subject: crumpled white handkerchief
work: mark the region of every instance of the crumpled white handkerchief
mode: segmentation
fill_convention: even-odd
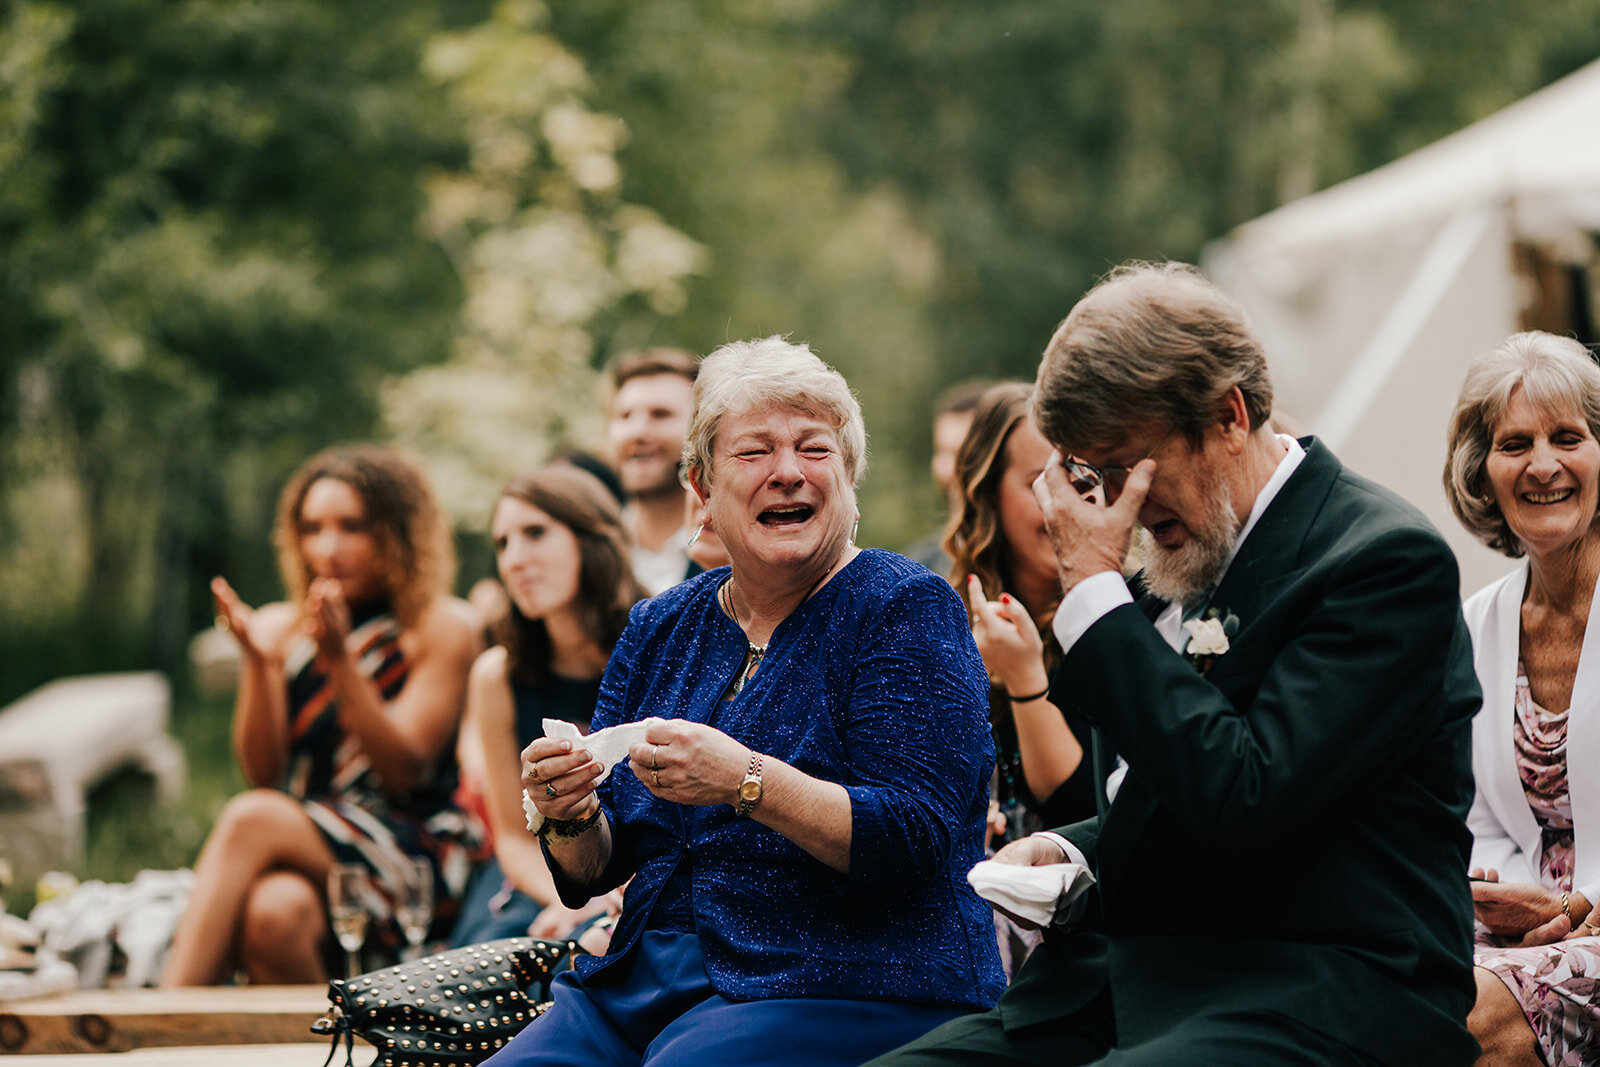
[[[604,782],[616,765],[627,756],[629,747],[636,742],[642,742],[649,725],[666,721],[660,717],[652,716],[639,721],[619,724],[585,735],[580,733],[576,725],[564,720],[547,718],[542,721],[546,736],[570,741],[575,749],[584,748],[601,766],[602,770],[594,784]],[[543,817],[536,809],[531,798],[524,789],[523,805],[530,831],[537,833],[543,822]]]
[[[979,896],[1012,914],[1042,927],[1065,920],[1072,904],[1096,880],[1088,868],[1076,863],[1064,863],[1035,866],[1023,866],[986,860],[976,864],[968,873],[968,881]]]

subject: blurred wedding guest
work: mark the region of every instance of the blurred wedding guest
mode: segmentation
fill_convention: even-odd
[[[1477,1001],[1468,1023],[1492,1064],[1600,1064],[1600,840],[1600,648],[1587,629],[1600,567],[1600,370],[1580,343],[1541,332],[1515,334],[1470,366],[1451,423],[1445,484],[1452,507],[1469,532],[1522,565],[1470,598],[1463,609],[1473,638],[1484,705],[1474,720],[1474,766],[1477,794],[1471,815],[1473,898],[1478,921]]]
[[[753,1063],[769,1065],[852,1065],[955,1016],[992,1005],[1003,984],[988,909],[966,883],[965,874],[981,856],[992,748],[984,715],[986,680],[960,602],[944,581],[895,553],[855,548],[856,486],[865,462],[865,432],[848,384],[804,346],[770,338],[727,345],[705,358],[696,388],[685,468],[732,562],[636,606],[605,672],[593,726],[643,725],[623,765],[602,769],[586,749],[553,738],[538,739],[524,751],[524,783],[541,816],[544,848],[563,900],[575,906],[630,879],[609,955],[581,959],[554,983],[552,1008],[488,1062],[495,1065]]]
[[[274,536],[288,600],[252,610],[221,577],[212,582],[219,622],[238,642],[244,662],[233,721],[233,748],[250,789],[227,803],[197,860],[195,888],[172,947],[163,983],[169,986],[219,984],[241,970],[255,983],[301,983],[325,980],[325,952],[334,951],[325,914],[325,884],[332,863],[361,863],[371,872],[369,959],[397,952],[401,939],[390,917],[411,857],[430,864],[438,930],[448,930],[466,881],[476,825],[450,803],[456,774],[452,752],[471,664],[480,647],[481,623],[469,605],[446,594],[455,568],[450,532],[422,473],[411,461],[384,447],[357,445],[324,451],[299,468],[282,494]]]
[[[685,528],[685,490],[679,479],[679,467],[689,416],[691,392],[699,368],[694,356],[676,349],[652,348],[620,357],[611,367],[612,395],[608,428],[609,442],[627,500],[622,517],[632,545],[631,560],[634,573],[651,595],[661,592],[698,571],[689,558],[687,544],[690,531]]]
[[[581,450],[568,450],[555,457],[551,462],[575,467],[591,475],[601,482],[607,491],[615,500],[620,508],[627,504],[627,495],[620,477],[611,466],[594,454]]]
[[[1060,648],[1049,628],[1061,595],[1054,550],[1032,487],[1053,451],[1028,418],[1032,384],[1004,382],[985,391],[974,410],[972,424],[955,459],[957,503],[944,547],[953,560],[949,580],[967,600],[974,637],[991,679],[989,704],[997,755],[993,798],[1004,827],[996,836],[1002,844],[1042,829],[1093,817],[1096,807],[1090,768],[1084,757],[1090,727],[1079,716],[1069,715],[1050,700],[1049,678],[1060,662]],[[1012,971],[1038,937],[1000,918],[1002,959]]]
[[[975,407],[985,391],[992,383],[984,380],[971,380],[958,383],[943,391],[936,400],[933,412],[931,474],[950,513],[957,509],[960,490],[956,473],[956,455],[973,421]],[[948,573],[951,562],[944,545],[945,529],[941,528],[908,547],[904,554],[939,574]]]
[[[565,938],[580,921],[611,904],[602,896],[575,910],[560,904],[537,839],[525,826],[518,752],[544,734],[544,719],[562,719],[587,730],[607,660],[626,622],[629,608],[645,594],[631,573],[618,504],[597,478],[559,462],[508,483],[495,506],[490,529],[499,577],[511,601],[495,646],[480,655],[471,672],[466,717],[477,740],[495,856],[475,875],[452,940],[457,946],[528,933],[537,918],[537,937]]]
[[[492,633],[503,619],[509,610],[509,599],[503,586],[497,579],[485,577],[474,583],[467,594],[467,601],[479,615],[485,625],[486,631]]]

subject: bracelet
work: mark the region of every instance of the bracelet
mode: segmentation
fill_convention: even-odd
[[[1572,917],[1570,911],[1570,897],[1569,893],[1563,892],[1561,898],[1561,914],[1568,918],[1570,926],[1572,922]]]
[[[1050,687],[1048,686],[1044,689],[1037,693],[1024,696],[1008,695],[1010,700],[1014,703],[1026,703],[1036,701],[1044,698],[1049,695]]]
[[[598,805],[590,816],[572,820],[545,819],[538,832],[538,837],[545,838],[551,834],[563,838],[577,838],[595,826],[601,817],[601,810]]]

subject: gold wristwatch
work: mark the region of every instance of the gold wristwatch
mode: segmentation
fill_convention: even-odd
[[[763,790],[761,772],[763,756],[753,752],[749,768],[738,788],[738,801],[734,816],[741,818],[748,817],[762,797]]]

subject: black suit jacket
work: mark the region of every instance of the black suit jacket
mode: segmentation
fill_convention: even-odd
[[[1052,688],[1058,702],[1077,706],[1097,727],[1098,780],[1104,781],[1113,747],[1131,767],[1116,798],[1097,818],[1060,830],[1087,854],[1099,880],[1084,929],[1048,940],[1014,982],[1000,1008],[1007,1028],[1064,1016],[1109,986],[1119,1044],[1134,1045],[1194,1013],[1253,1011],[1281,1012],[1389,1063],[1470,1064],[1477,1052],[1464,1024],[1474,996],[1465,817],[1472,797],[1469,725],[1480,699],[1459,604],[1457,563],[1437,532],[1409,504],[1343,468],[1327,449],[1308,437],[1307,455],[1245,539],[1210,604],[1239,618],[1240,629],[1204,677],[1150,625],[1162,604],[1146,599],[1103,616],[1067,654]]]

